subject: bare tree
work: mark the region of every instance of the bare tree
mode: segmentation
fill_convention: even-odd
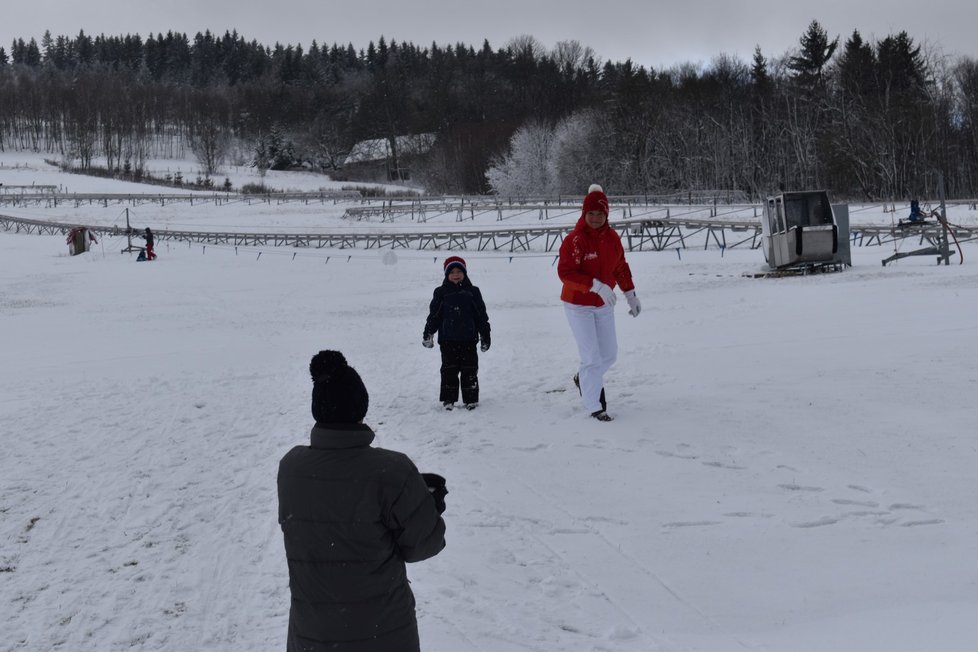
[[[585,68],[589,62],[593,62],[598,65],[598,59],[593,49],[583,45],[579,42],[575,40],[557,42],[550,55],[561,71],[565,73],[573,73]]]
[[[965,133],[963,158],[971,163],[967,165],[968,185],[973,188],[978,184],[978,128],[978,60],[965,58],[960,61],[955,70],[955,107],[962,120],[962,128]]]
[[[542,58],[546,55],[546,47],[535,37],[528,34],[523,34],[512,38],[506,44],[506,48],[510,50],[516,58],[520,58],[524,57],[533,60],[538,60]]]
[[[195,104],[191,109],[190,122],[188,132],[188,144],[204,171],[205,176],[209,177],[215,173],[223,162],[228,150],[230,140],[227,123],[228,108],[226,99],[222,95],[205,91],[197,96]]]

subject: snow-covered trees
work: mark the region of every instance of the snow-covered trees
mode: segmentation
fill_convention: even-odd
[[[497,194],[509,196],[536,196],[553,194],[555,185],[551,176],[549,163],[552,155],[551,151],[554,138],[553,129],[547,125],[535,121],[518,128],[510,140],[510,151],[507,155],[490,167],[486,174],[490,186]]]
[[[490,186],[496,194],[508,196],[546,196],[558,194],[582,194],[590,184],[606,178],[610,151],[602,119],[597,112],[586,110],[572,115],[553,126],[537,122],[527,124],[518,129],[511,139],[509,152],[490,167],[486,174]]]
[[[583,194],[591,183],[606,183],[615,181],[608,178],[610,162],[614,158],[609,156],[609,137],[610,128],[603,117],[596,111],[586,110],[574,114],[561,121],[554,130],[552,146],[552,156],[548,166],[555,192],[563,194]]]

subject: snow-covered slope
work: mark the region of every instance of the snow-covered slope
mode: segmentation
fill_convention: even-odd
[[[438,558],[408,568],[417,599],[423,649],[433,652],[720,650],[978,650],[974,484],[978,266],[936,267],[931,256],[880,266],[889,250],[855,248],[855,267],[840,274],[780,279],[746,278],[763,267],[760,251],[637,253],[629,258],[645,311],[636,320],[618,310],[620,358],[606,380],[613,423],[587,419],[571,381],[577,354],[561,308],[552,256],[510,257],[465,253],[472,280],[484,291],[493,328],[493,349],[480,357],[481,406],[474,413],[437,408],[438,354],[420,346],[424,315],[444,257],[426,252],[262,252],[161,243],[155,263],[137,263],[112,239],[71,258],[61,237],[0,234],[0,650],[276,650],[284,647],[289,595],[274,491],[278,458],[306,438],[310,426],[308,360],[319,348],[339,348],[363,377],[372,398],[367,421],[378,433],[378,445],[407,452],[420,467],[448,477],[448,546]]]

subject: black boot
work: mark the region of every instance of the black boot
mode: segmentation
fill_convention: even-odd
[[[607,409],[607,407],[604,388],[602,388],[601,393],[599,399],[602,410],[603,411]],[[579,378],[579,374],[575,374],[573,378],[573,382],[578,389],[580,395],[581,393]]]

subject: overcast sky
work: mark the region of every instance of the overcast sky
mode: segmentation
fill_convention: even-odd
[[[779,0],[610,0],[585,2],[581,0],[490,0],[479,2],[460,0],[282,0],[268,3],[245,0],[7,0],[0,15],[0,46],[8,51],[13,38],[41,39],[46,29],[55,35],[76,36],[81,29],[91,36],[158,33],[172,30],[192,36],[207,29],[219,35],[235,28],[244,38],[272,46],[276,42],[307,47],[314,39],[321,44],[351,43],[359,50],[382,35],[388,40],[409,41],[419,45],[464,43],[478,48],[486,38],[495,50],[515,36],[530,34],[549,48],[561,40],[575,40],[593,49],[602,60],[623,61],[629,58],[638,64],[658,69],[682,62],[709,63],[719,52],[736,55],[749,62],[756,44],[769,59],[793,49],[812,19],[818,20],[832,37],[840,36],[843,43],[855,28],[869,41],[906,30],[916,43],[938,48],[946,54],[978,57],[978,11],[973,0],[828,0],[809,3]]]

